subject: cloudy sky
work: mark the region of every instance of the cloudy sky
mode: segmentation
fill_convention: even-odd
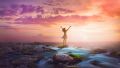
[[[0,0],[0,41],[2,42],[17,41],[32,42],[30,41],[49,42],[61,42],[62,40],[61,38],[63,34],[60,28],[60,26],[66,27],[71,26],[72,26],[68,33],[69,42],[112,42],[110,41],[115,42],[120,40],[120,0]]]

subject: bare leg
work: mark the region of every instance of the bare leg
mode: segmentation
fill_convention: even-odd
[[[64,46],[68,45],[67,44],[67,39],[65,39],[65,43]]]
[[[63,45],[62,46],[66,45],[65,44],[65,39],[63,39]]]
[[[67,39],[65,37],[63,40],[63,47],[67,46]]]

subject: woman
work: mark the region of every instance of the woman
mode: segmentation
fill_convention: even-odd
[[[67,28],[62,28],[62,26],[61,26],[63,33],[64,33],[62,39],[63,37],[63,46],[66,46],[67,44],[67,32],[70,28],[72,26],[68,26],[70,27],[66,29]]]

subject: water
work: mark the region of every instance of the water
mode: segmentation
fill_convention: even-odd
[[[39,61],[38,64],[38,68],[54,68],[54,65],[47,62],[49,62],[49,59],[43,59]]]
[[[38,67],[39,68],[59,68],[57,67],[56,66],[54,63],[49,63],[49,61],[53,58],[51,57],[57,53],[64,53],[62,54],[71,52],[74,53],[78,53],[88,55],[86,57],[88,58],[82,61],[83,62],[79,62],[75,65],[79,68],[119,68],[120,66],[120,61],[116,58],[107,56],[103,54],[92,54],[88,51],[90,50],[78,48],[73,48],[70,47],[66,48],[61,48],[63,49],[56,48],[52,48],[54,49],[48,52],[44,52],[43,54],[44,58],[37,63]],[[92,64],[92,62],[95,62],[93,61],[97,61],[97,64]],[[62,68],[64,68],[63,66]]]
[[[44,58],[37,63],[37,65],[38,67],[36,68],[54,68],[54,65],[50,63],[49,62],[54,54],[56,54],[56,51],[55,50],[51,50],[53,51],[45,52],[43,54]]]

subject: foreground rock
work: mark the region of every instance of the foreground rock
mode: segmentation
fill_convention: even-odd
[[[73,58],[74,63],[75,61],[79,61],[79,62],[88,58],[89,54],[90,54],[89,51],[81,48],[77,48],[67,47],[68,48],[63,48],[58,50],[57,53],[58,54],[62,55],[63,53],[63,55],[66,54]]]
[[[0,45],[0,68],[119,68],[120,66],[120,52],[118,51],[108,51],[99,49],[94,50],[93,52],[86,49],[80,48],[76,48],[70,47],[60,48],[53,46],[36,45],[23,45],[19,44],[21,45]]]
[[[53,56],[53,58],[54,62],[59,63],[68,63],[69,61],[69,63],[73,61],[73,58],[70,56],[66,54],[57,54]]]
[[[51,48],[54,49],[57,52],[53,54],[49,54],[49,55],[53,55],[52,60],[50,56],[49,59],[43,60],[43,62],[41,61],[40,64],[39,64],[40,66],[38,68],[46,67],[45,68],[119,68],[120,67],[120,64],[119,63],[120,63],[120,61],[118,60],[119,59],[111,56],[111,57],[107,55],[107,51],[106,50],[101,50],[101,49],[96,50],[94,52],[91,52],[91,51],[85,49],[82,49],[82,48],[71,48],[71,47],[61,48],[61,49],[60,48]],[[51,60],[49,60],[50,58]],[[91,52],[91,53],[90,52]],[[43,63],[44,62],[44,63]]]
[[[37,61],[42,59],[43,57],[41,52],[43,51],[40,52],[39,50],[39,52],[36,50],[35,49],[36,46],[30,45],[23,45],[19,44],[21,45],[11,44],[3,44],[5,45],[0,45],[0,68],[36,68],[36,63]],[[41,48],[40,50],[42,50]]]

